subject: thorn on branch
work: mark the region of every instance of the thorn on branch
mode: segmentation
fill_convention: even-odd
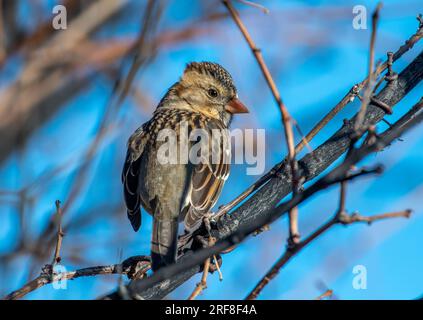
[[[399,75],[392,70],[393,60],[393,56],[394,56],[393,52],[388,52],[387,55],[388,59],[387,60],[387,67],[388,69],[387,74],[385,77],[389,84],[390,83],[396,80],[397,80],[398,76]]]

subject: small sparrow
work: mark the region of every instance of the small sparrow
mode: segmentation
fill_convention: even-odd
[[[229,128],[233,113],[247,113],[248,109],[240,102],[231,75],[219,64],[207,62],[193,63],[188,64],[180,80],[170,88],[160,102],[151,119],[135,131],[129,139],[126,159],[122,174],[122,180],[128,217],[134,230],[138,231],[141,225],[141,205],[153,218],[153,226],[151,247],[152,269],[156,270],[163,266],[176,262],[178,227],[180,221],[184,221],[185,230],[189,232],[201,225],[204,217],[215,204],[229,173],[230,165],[226,158],[230,153],[230,139],[228,134],[222,135],[227,141],[218,144],[220,157],[218,163],[207,161],[197,164],[192,163],[162,164],[158,159],[158,150],[164,142],[157,138],[161,129],[175,130],[178,140],[180,139],[180,123],[185,122],[190,133],[195,129],[203,129],[210,133],[215,129],[224,130]]]

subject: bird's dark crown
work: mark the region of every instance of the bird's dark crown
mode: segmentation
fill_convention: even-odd
[[[224,86],[228,89],[236,93],[236,88],[233,82],[232,77],[229,72],[220,65],[216,63],[208,62],[190,62],[187,66],[184,73],[191,71],[195,71],[199,73],[211,76],[220,82]]]

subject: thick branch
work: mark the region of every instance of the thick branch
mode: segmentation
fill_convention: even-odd
[[[200,269],[199,264],[209,257],[213,255],[217,254],[238,243],[261,227],[276,220],[292,208],[309,198],[317,192],[324,189],[333,184],[341,182],[359,175],[346,175],[352,166],[373,152],[379,151],[386,146],[399,137],[407,130],[420,123],[423,119],[422,107],[423,103],[423,99],[415,106],[395,124],[377,139],[377,141],[370,145],[365,144],[357,150],[353,150],[345,161],[304,191],[295,195],[292,199],[283,203],[272,210],[262,212],[256,219],[248,224],[244,223],[239,225],[235,230],[226,236],[221,237],[215,246],[205,249],[200,250],[192,254],[188,254],[184,256],[175,264],[161,269],[149,278],[139,281],[132,282],[128,287],[131,297],[147,299],[151,298],[158,299],[162,298],[183,282],[180,281],[185,281]],[[107,298],[121,298],[117,292],[108,296]],[[370,171],[363,171],[362,174],[372,173],[371,169]],[[373,110],[369,107],[369,111]]]

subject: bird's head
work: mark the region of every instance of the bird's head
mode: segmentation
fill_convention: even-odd
[[[228,124],[233,114],[240,113],[247,113],[248,109],[245,106],[238,98],[237,91],[232,78],[228,71],[218,64],[209,62],[193,62],[188,64],[180,80],[175,88],[177,96],[189,105],[189,107],[210,117],[217,118]]]

